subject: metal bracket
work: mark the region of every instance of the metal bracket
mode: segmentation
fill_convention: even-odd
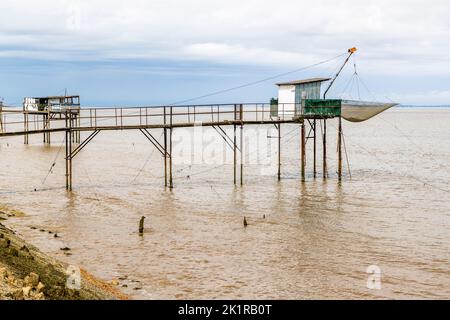
[[[143,128],[144,129],[139,129],[143,134],[156,148],[163,156],[169,156],[169,154],[168,152],[164,150],[164,148],[158,141],[147,129]]]
[[[233,139],[231,139],[228,135],[219,125],[215,126],[214,125],[212,126],[216,131],[224,140],[231,149],[234,150],[234,146],[240,153],[240,148],[236,145],[234,143]]]
[[[70,159],[73,159],[88,143],[102,130],[95,130],[94,132],[90,134],[87,138],[70,153]]]

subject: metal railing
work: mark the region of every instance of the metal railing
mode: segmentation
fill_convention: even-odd
[[[26,111],[19,109],[4,108],[0,112],[0,134],[15,131],[30,132],[41,130],[49,130],[56,131],[66,128],[65,120],[68,116],[74,120],[70,124],[72,130],[94,130],[99,128],[110,129],[120,129],[146,127],[151,128],[174,126],[175,127],[192,126],[201,122],[207,124],[225,124],[231,122],[282,122],[291,121],[295,118],[302,115],[304,108],[299,104],[247,103],[245,104],[220,104],[198,105],[167,106],[131,107],[106,107],[65,109],[62,113],[49,110],[43,111]]]

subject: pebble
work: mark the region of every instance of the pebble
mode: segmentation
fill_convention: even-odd
[[[15,300],[24,300],[24,296],[23,291],[22,289],[16,289],[11,292],[12,299],[13,298]]]
[[[39,283],[36,288],[36,289],[38,293],[42,293],[44,288],[45,288],[45,285],[41,282],[39,282]]]
[[[37,293],[34,297],[35,300],[45,300],[45,296],[43,292],[39,292],[41,293]]]
[[[39,283],[40,278],[39,275],[33,272],[32,272],[27,276],[25,277],[24,282],[24,283],[26,286],[37,287],[40,282]]]
[[[8,275],[6,268],[0,267],[0,280],[4,280]]]
[[[22,289],[24,298],[25,297],[29,297],[30,295],[30,293],[32,289],[32,287],[28,286],[29,287],[23,287]]]

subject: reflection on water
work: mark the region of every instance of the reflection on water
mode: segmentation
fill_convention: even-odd
[[[261,168],[254,164],[245,166],[243,187],[233,185],[233,168],[231,160],[224,166],[195,164],[190,167],[179,163],[174,168],[175,188],[171,191],[163,187],[163,159],[142,136],[135,132],[103,132],[77,156],[74,162],[74,191],[68,194],[64,188],[64,160],[60,154],[55,167],[42,184],[60,147],[61,136],[55,136],[51,147],[41,145],[41,137],[32,137],[30,146],[23,146],[21,138],[1,138],[0,204],[25,212],[27,216],[9,219],[8,223],[39,248],[73,264],[81,265],[102,279],[119,279],[124,291],[138,298],[154,299],[167,298],[274,298],[278,299],[323,298],[450,298],[450,292],[450,233],[449,169],[450,154],[449,109],[395,109],[363,124],[343,123],[352,172],[352,180],[347,174],[341,185],[336,180],[335,125],[330,121],[329,169],[330,179],[325,181],[320,176],[314,180],[310,174],[305,184],[300,183],[298,133],[294,125],[284,125],[282,181],[278,182],[275,175],[261,175]],[[366,269],[372,265],[379,266],[382,272],[382,290],[368,290]],[[144,236],[138,235],[138,223],[141,216],[147,216]],[[72,249],[69,256],[58,249],[66,246]],[[242,223],[244,215],[249,224],[246,229]],[[57,238],[46,231],[58,232]],[[218,135],[216,143],[223,143]]]

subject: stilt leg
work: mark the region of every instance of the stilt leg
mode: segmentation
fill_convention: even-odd
[[[338,134],[338,176],[340,182],[342,179],[342,119],[340,116],[338,120],[339,121]]]
[[[66,178],[66,190],[69,190],[69,159],[70,155],[69,152],[68,135],[69,135],[68,131],[65,131],[65,160]]]
[[[237,181],[237,156],[236,151],[237,153],[236,138],[236,125],[234,125],[234,129],[233,148],[233,165],[234,173],[233,171],[234,181],[234,185],[236,185]]]
[[[164,130],[164,179],[165,187],[169,186],[168,185],[167,172],[167,130],[166,128],[162,129]]]
[[[315,179],[317,175],[316,157],[317,149],[316,129],[316,119],[314,119],[313,122],[313,159],[313,175]]]
[[[305,169],[306,159],[305,155],[306,155],[305,149],[306,145],[305,140],[305,124],[303,119],[301,122],[301,176],[302,182],[305,182]]]
[[[243,139],[243,124],[241,124],[240,129],[240,167],[240,184],[242,187],[243,183],[243,173],[244,165],[243,160],[244,162],[244,156]]]
[[[278,181],[282,180],[281,179],[281,123],[279,123],[278,126]]]
[[[172,165],[172,153],[173,149],[172,132],[173,131],[172,122],[173,115],[172,110],[173,109],[171,105],[170,110],[170,146],[169,165],[169,188],[172,189],[173,189],[173,184]]]
[[[326,134],[326,119],[324,119],[324,123],[323,140],[323,179],[327,179],[327,156],[326,158],[327,151]]]

